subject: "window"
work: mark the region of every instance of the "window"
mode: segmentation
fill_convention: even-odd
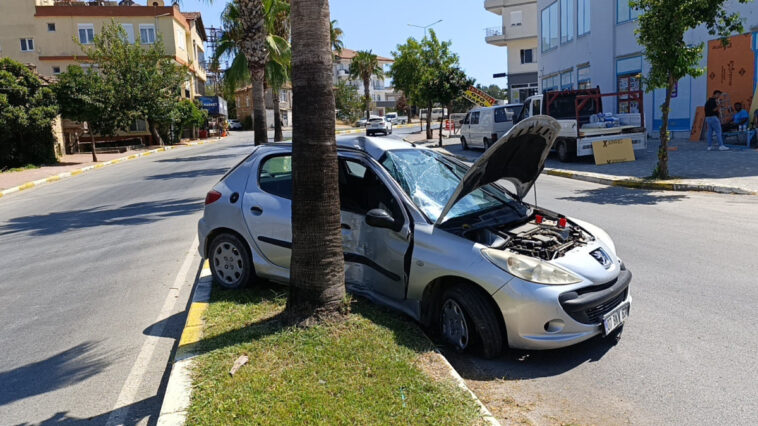
[[[54,23],[47,23],[47,28],[48,32],[55,32],[56,30],[56,24]]]
[[[521,64],[524,64],[533,63],[534,54],[533,49],[520,49]]]
[[[478,111],[474,112],[472,112],[470,118],[470,124],[479,124],[479,122],[480,112]]]
[[[90,44],[94,43],[94,24],[78,24],[78,31],[79,39],[80,43],[85,44]]]
[[[556,74],[556,75],[548,77],[543,79],[543,83],[542,87],[543,91],[549,91],[558,90],[560,85],[560,76]]]
[[[282,155],[270,157],[264,161],[260,169],[259,176],[259,185],[262,190],[276,196],[288,199],[292,199],[292,159],[290,155]]]
[[[133,24],[121,24],[121,25],[124,30],[126,34],[126,40],[129,44],[133,44],[135,43],[135,39],[134,28]]]
[[[561,72],[560,78],[561,86],[561,90],[572,90],[573,88],[572,75],[572,71],[567,71],[562,73]]]
[[[23,52],[30,52],[34,50],[34,43],[33,39],[29,38],[28,39],[24,38],[25,39],[20,39],[20,44],[22,53]]]
[[[586,89],[591,88],[590,66],[585,66],[583,67],[577,68],[577,77],[578,89]]]
[[[345,159],[339,159],[339,189],[341,210],[361,215],[365,215],[369,211],[373,209],[382,209],[388,212],[393,218],[402,218],[402,213],[399,204],[386,186],[374,171],[357,161]]]
[[[590,18],[591,14],[590,7],[590,0],[578,0],[577,5],[577,35],[580,36],[590,33]]]
[[[186,46],[185,31],[181,29],[177,29],[176,31],[177,45],[179,48],[186,51]]]
[[[538,99],[534,99],[532,102],[532,115],[534,116],[542,114],[541,109],[541,101]]]
[[[556,2],[542,10],[541,28],[542,48],[543,52],[551,50],[557,47],[559,43],[558,32],[558,3]]]
[[[140,34],[140,44],[151,44],[155,43],[155,26],[152,24],[139,24]]]
[[[632,8],[629,4],[629,0],[617,0],[617,23],[622,23],[637,19],[641,14],[639,10]]]
[[[510,22],[511,26],[521,26],[523,22],[523,15],[522,11],[512,11],[510,14]]]
[[[284,90],[280,92],[280,102],[287,102],[288,100],[287,92]]]
[[[61,73],[61,68],[57,66],[53,66],[52,69],[53,74],[57,74],[56,75]]]
[[[505,107],[501,107],[503,108],[499,108],[495,109],[494,114],[494,121],[497,123],[501,123],[511,121],[513,116],[513,112],[514,111],[510,110],[507,111]]]
[[[561,43],[565,43],[571,41],[573,38],[573,21],[574,23],[573,2],[575,0],[560,0],[560,15]]]

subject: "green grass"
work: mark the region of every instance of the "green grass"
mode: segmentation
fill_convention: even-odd
[[[41,167],[38,165],[32,164],[28,164],[26,165],[21,167],[5,169],[0,170],[0,173],[5,173],[16,172],[33,169],[37,169]]]
[[[465,424],[480,423],[478,409],[474,402],[449,379],[434,379],[420,367],[434,346],[415,324],[398,313],[381,308],[361,299],[353,301],[352,312],[344,322],[306,328],[284,327],[274,318],[283,311],[286,301],[286,288],[263,285],[257,288],[240,291],[225,291],[215,287],[206,318],[205,336],[196,349],[204,354],[196,358],[193,368],[194,383],[187,424]],[[251,360],[232,377],[228,373],[235,360],[245,354]]]

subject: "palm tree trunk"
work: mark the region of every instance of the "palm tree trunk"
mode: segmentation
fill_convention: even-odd
[[[253,105],[253,117],[254,145],[260,145],[268,142],[267,131],[266,114],[265,101],[264,74],[264,69],[255,69],[251,68],[252,99]]]
[[[251,78],[252,87],[254,143],[259,145],[268,142],[266,121],[264,84],[265,74],[264,70],[268,55],[266,44],[266,38],[268,34],[265,24],[265,18],[262,0],[236,0],[240,16],[240,22],[242,27],[241,50],[247,60]]]
[[[369,84],[370,86],[370,82],[369,80],[365,80],[363,81],[364,85],[364,98],[366,113],[366,119],[369,120],[370,118],[370,89]]]
[[[284,140],[282,128],[281,114],[280,105],[280,98],[279,100],[280,93],[279,89],[272,88],[272,97],[274,112],[274,141],[278,142]]]
[[[293,149],[292,254],[290,268],[290,290],[287,307],[290,318],[295,320],[337,312],[345,296],[344,273],[335,131],[335,103],[332,84],[332,53],[330,47],[330,17],[328,0],[291,0],[293,88]]]
[[[155,122],[151,120],[148,120],[148,125],[152,136],[154,141],[156,141],[160,146],[164,146],[164,142],[157,129],[157,126]]]
[[[426,133],[426,139],[433,139],[433,132],[431,128],[431,123],[432,107],[433,107],[432,103],[429,103],[427,109],[426,126],[427,124]]]
[[[675,82],[673,76],[669,75],[669,79],[666,91],[665,101],[661,107],[662,111],[662,123],[660,131],[660,144],[658,154],[658,163],[654,172],[654,177],[661,179],[669,179],[668,162],[668,144],[669,140],[668,131],[668,119],[670,111],[670,103],[673,89]]]

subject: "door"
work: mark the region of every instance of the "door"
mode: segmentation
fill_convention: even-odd
[[[461,124],[461,136],[469,143],[471,139],[470,126],[470,119],[471,113],[467,113],[464,119]]]
[[[471,141],[470,145],[477,146],[483,146],[482,134],[480,124],[480,119],[481,111],[474,111],[470,113],[470,131]]]
[[[350,158],[339,158],[340,200],[341,206],[343,245],[347,283],[358,289],[400,301],[405,298],[407,280],[404,264],[411,242],[410,224],[399,200],[387,186],[388,180],[382,170],[369,164],[366,160],[357,156]],[[397,226],[393,229],[374,227],[366,224],[366,214],[373,209],[384,209],[395,219]]]
[[[289,269],[290,265],[292,238],[291,233],[292,162],[290,153],[280,153],[265,157],[255,166],[254,171],[250,176],[246,191],[244,196],[242,209],[245,221],[249,231],[263,255],[270,263],[280,267]]]

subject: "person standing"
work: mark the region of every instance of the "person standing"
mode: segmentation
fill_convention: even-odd
[[[718,149],[722,151],[728,150],[729,148],[725,146],[723,141],[721,124],[719,116],[719,108],[717,100],[720,96],[722,92],[718,90],[715,90],[711,98],[708,99],[704,106],[705,112],[705,118],[707,127],[706,132],[707,146],[708,144],[707,150],[709,151],[713,150],[712,139],[713,134],[715,134],[719,145]]]

